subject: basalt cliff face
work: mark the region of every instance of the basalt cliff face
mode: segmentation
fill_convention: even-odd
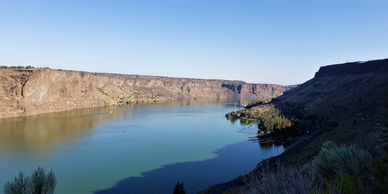
[[[189,99],[193,100],[198,99],[220,100],[237,99],[264,99],[276,97],[280,95],[290,87],[285,86],[268,84],[250,84],[240,81],[213,80],[164,77],[95,73],[47,69],[48,68],[31,68],[27,69],[19,68],[0,68],[0,118],[23,116],[62,111],[80,108],[139,103],[155,103],[183,99]]]
[[[312,131],[329,130],[334,130],[338,128],[357,128],[364,123],[366,124],[365,128],[374,128],[377,124],[382,125],[388,110],[388,59],[363,62],[356,62],[325,66],[320,68],[314,78],[287,92],[282,96],[275,98],[273,104],[277,106],[284,114],[291,118],[295,118],[299,120],[298,124],[300,128]]]
[[[360,146],[366,143],[370,143],[366,137],[373,133],[380,134],[385,137],[388,130],[388,59],[379,60],[364,62],[356,62],[326,66],[320,68],[314,78],[288,91],[283,95],[272,100],[270,104],[277,108],[279,111],[290,119],[297,121],[297,129],[305,133],[293,144],[285,149],[284,153],[260,163],[252,173],[259,172],[263,164],[271,164],[275,165],[278,161],[287,165],[296,166],[300,166],[311,160],[319,151],[322,144],[326,141],[330,140],[337,144],[354,144]],[[243,177],[239,177],[232,181],[211,187],[203,192],[212,194],[223,193],[244,193],[245,182]]]

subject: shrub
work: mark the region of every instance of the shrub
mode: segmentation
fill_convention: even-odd
[[[248,187],[248,193],[261,193],[265,194],[274,193],[306,193],[349,194],[376,193],[388,193],[388,147],[384,141],[385,137],[382,133],[373,133],[364,139],[356,143],[361,147],[356,147],[355,144],[339,146],[330,141],[326,142],[322,145],[321,150],[311,161],[300,168],[294,167],[287,167],[278,163],[275,165],[263,164],[261,168],[245,177],[245,182]],[[385,144],[385,153],[381,154],[381,148]],[[371,153],[366,150],[371,150]]]
[[[30,177],[26,176],[21,171],[18,176],[13,179],[12,181],[8,182],[4,185],[4,193],[7,194],[28,194],[32,193],[31,186],[31,182]]]
[[[326,142],[322,145],[321,150],[311,161],[300,168],[292,167],[287,167],[279,164],[273,165],[263,164],[261,168],[257,171],[245,177],[245,183],[247,184],[249,193],[302,193],[312,193],[316,194],[320,193],[335,194],[388,193],[388,147],[385,142],[383,134],[377,133],[373,133],[361,141],[356,142],[360,147],[353,145],[347,145],[339,146],[330,141]],[[385,145],[385,155],[381,153],[382,145]],[[371,153],[366,150],[371,150]]]
[[[339,176],[338,180],[340,181],[341,189],[342,193],[345,194],[362,194],[363,192],[363,184],[360,178],[352,176],[345,174],[343,174]]]
[[[382,186],[381,187],[382,193],[388,193],[388,174],[386,175],[385,176],[383,183],[381,184]]]
[[[307,164],[304,168],[309,170],[316,175],[321,175],[323,178],[330,179],[334,178],[339,175],[344,173],[352,176],[361,177],[365,180],[369,179],[369,176],[373,169],[373,159],[371,154],[367,151],[363,149],[356,148],[355,145],[342,146],[338,146],[332,142],[328,142],[324,143],[319,154],[312,159],[311,163]]]
[[[275,167],[271,169],[269,165],[265,165],[261,170],[260,174],[251,173],[248,177],[245,178],[245,181],[249,188],[249,193],[259,193],[263,194],[278,193],[294,193],[303,194],[318,193],[322,193],[323,189],[323,182],[320,177],[316,177],[309,173],[298,169],[293,167],[287,167],[279,163]]]
[[[341,174],[334,179],[332,180],[326,180],[325,184],[325,188],[329,194],[361,194],[365,193],[364,190],[362,181],[359,177],[351,176],[347,174]]]
[[[375,159],[381,159],[384,155],[384,146],[386,145],[387,137],[386,133],[381,131],[376,131],[378,132],[374,132],[370,133],[365,137],[360,138],[359,141],[355,142],[361,148],[368,151]]]
[[[31,179],[33,191],[33,194],[50,194],[54,193],[55,188],[56,184],[56,179],[55,174],[51,171],[46,173],[43,168],[39,167],[33,172]]]
[[[55,189],[56,183],[56,179],[55,175],[53,171],[47,172],[45,172],[43,168],[39,167],[33,172],[31,177],[27,176],[26,177],[23,173],[19,173],[19,176],[15,177],[12,181],[6,183],[4,187],[4,193],[7,194],[53,194]]]
[[[177,183],[173,191],[173,194],[185,194],[186,192],[184,186],[184,184],[183,183],[177,182]]]
[[[369,152],[362,148],[358,148],[354,145],[338,146],[331,141],[324,143],[319,154],[314,157],[311,162],[305,165],[303,169],[312,173],[316,176],[321,176],[324,180],[325,184],[325,188],[330,193],[351,193],[353,194],[370,192],[371,190],[376,188],[376,182],[374,176],[373,176],[375,159],[373,157]]]
[[[27,66],[6,66],[2,65],[1,67],[0,65],[0,68],[4,68],[17,69],[30,69],[35,67],[29,65]]]
[[[381,191],[382,189],[383,193],[388,193],[388,146],[385,147],[385,152],[384,156],[378,163],[375,176],[376,174],[377,181]]]

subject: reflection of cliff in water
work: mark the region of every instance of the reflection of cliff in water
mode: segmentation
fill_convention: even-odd
[[[239,97],[230,97],[228,98],[218,98],[198,99],[185,99],[169,101],[161,103],[158,104],[161,105],[172,105],[189,106],[198,105],[217,104],[221,104],[237,106],[241,106],[240,99]],[[146,105],[147,104],[141,106],[152,106],[155,104],[150,104]]]
[[[5,119],[0,119],[0,152],[15,151],[39,151],[49,150],[59,143],[64,143],[77,140],[89,134],[97,125],[109,120],[125,117],[132,118],[145,115],[137,115],[136,109],[139,107],[153,106],[190,106],[212,104],[218,104],[222,103],[228,106],[240,106],[238,99],[209,99],[205,100],[201,99],[191,100],[172,101],[160,104],[138,105],[129,105],[105,107],[82,109],[31,116]]]
[[[19,151],[40,151],[52,149],[56,145],[60,143],[64,143],[77,140],[89,134],[95,126],[104,121],[121,117],[131,113],[129,112],[127,107],[106,107],[104,108],[99,108],[83,109],[68,111],[57,113],[53,113],[34,116],[5,119],[0,119],[0,152],[7,152],[8,150]]]

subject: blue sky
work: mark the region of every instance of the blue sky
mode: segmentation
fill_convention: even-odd
[[[249,82],[264,83],[293,84],[301,83],[313,77],[319,66],[348,61],[388,58],[388,2],[380,1],[224,1],[105,1],[99,0],[91,1],[70,1],[58,0],[22,1],[0,0],[0,65],[28,65],[99,72],[109,72],[180,77],[211,78],[242,80]]]

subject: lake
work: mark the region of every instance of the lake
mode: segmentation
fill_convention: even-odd
[[[223,116],[228,112],[238,109],[240,103],[202,103],[180,102],[171,104],[151,105],[139,105],[86,109],[19,118],[6,119],[0,120],[0,192],[3,192],[2,186],[19,172],[31,173],[37,166],[41,166],[48,170],[52,169],[56,174],[58,183],[56,189],[57,194],[118,193],[148,194],[157,193],[171,193],[177,181],[184,182],[187,193],[194,193],[211,185],[227,181],[252,170],[260,160],[283,153],[283,146],[260,146],[258,142],[248,140],[257,132],[257,126],[245,127],[238,122],[232,123]]]

